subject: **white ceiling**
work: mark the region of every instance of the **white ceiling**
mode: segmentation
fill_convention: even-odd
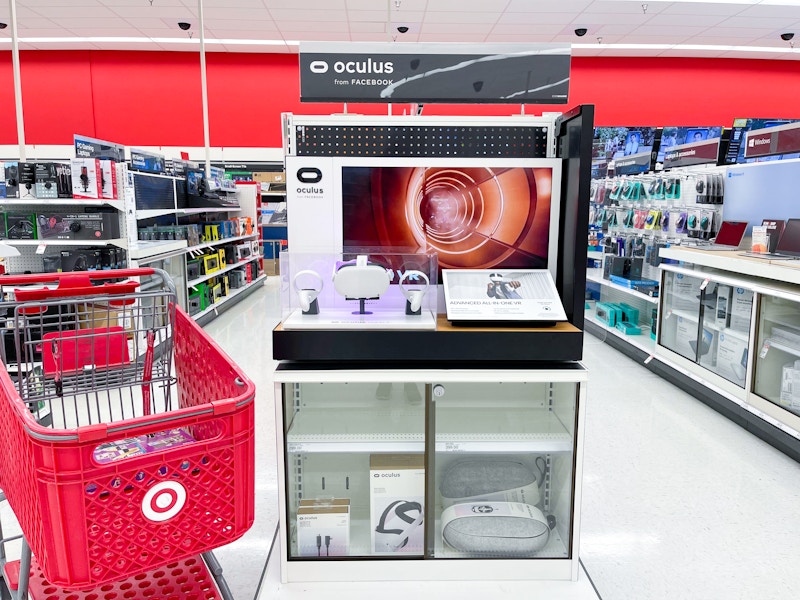
[[[800,57],[800,0],[661,1],[652,0],[202,0],[208,51],[297,52],[296,41],[515,43],[550,42],[574,43],[574,55],[664,56],[669,55],[795,59]],[[198,0],[16,0],[20,48],[51,49],[78,48],[196,50],[199,24]],[[797,32],[797,51],[779,37],[783,32]],[[10,22],[10,3],[0,0],[0,22]],[[0,50],[9,47],[10,27],[0,31]],[[193,24],[188,34],[177,27],[179,20]],[[581,39],[573,32],[579,26],[589,30]],[[408,33],[398,33],[398,26],[408,27]]]

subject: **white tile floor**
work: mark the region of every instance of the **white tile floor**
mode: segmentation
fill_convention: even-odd
[[[800,585],[800,465],[594,337],[586,335],[584,358],[590,373],[586,426],[581,541],[581,560],[598,593],[583,572],[578,583],[561,582],[456,584],[451,583],[307,584],[280,585],[275,552],[258,597],[262,600],[334,598],[371,599],[378,593],[386,600],[412,597],[468,600],[507,597],[560,599],[647,600],[785,600],[799,597]],[[271,375],[273,368],[270,331],[279,319],[277,278],[270,278],[264,287],[205,327],[208,331],[257,384],[257,525],[241,540],[217,552],[236,600],[250,600],[256,595],[277,522],[276,457]]]

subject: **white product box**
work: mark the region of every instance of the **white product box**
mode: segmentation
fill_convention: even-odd
[[[732,292],[732,288],[727,285],[717,285],[717,298],[715,316],[715,322],[718,327],[724,328],[728,327],[730,314]]]
[[[800,361],[796,361],[783,366],[782,373],[782,381],[780,398],[780,402],[782,406],[796,410],[800,408]]]
[[[695,310],[699,305],[700,286],[703,280],[678,273],[673,279],[672,294],[672,308],[680,310]]]
[[[716,372],[727,379],[736,384],[742,386],[744,385],[748,358],[748,341],[738,336],[723,332],[719,336],[716,359]]]
[[[692,360],[695,360],[695,352],[693,346],[697,338],[697,321],[678,316],[677,319],[675,346],[674,350],[680,354]]]
[[[698,359],[700,364],[709,368],[716,368],[716,364],[719,336],[719,332],[704,327],[702,331],[702,337],[698,354]]]
[[[425,483],[424,454],[377,454],[370,456],[370,505],[371,543],[374,554],[393,554],[398,553],[416,555],[422,555],[424,550],[424,524],[423,520]]]
[[[71,171],[73,194],[74,198],[101,199],[102,195],[100,180],[101,165],[99,159],[85,158],[73,158],[71,161]]]
[[[744,332],[749,333],[753,301],[753,291],[737,287],[733,289],[730,312],[730,328]]]
[[[346,556],[349,552],[350,520],[350,499],[318,499],[316,500],[301,500],[297,513],[297,544],[299,556]]]
[[[118,199],[116,172],[116,163],[111,160],[99,160],[102,175],[101,180],[101,196],[105,199]]]

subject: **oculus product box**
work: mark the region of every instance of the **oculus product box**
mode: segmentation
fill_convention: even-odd
[[[96,199],[102,198],[101,177],[100,160],[92,158],[75,158],[71,160],[71,172],[73,195],[75,198]]]
[[[39,239],[80,240],[92,240],[113,239],[119,237],[119,214],[115,212],[102,212],[67,214],[59,213],[41,213],[37,216]]]
[[[297,548],[299,556],[325,557],[330,556],[347,556],[349,551],[350,513],[350,499],[334,499],[301,500],[297,513]]]
[[[424,525],[423,521],[425,482],[424,454],[378,454],[370,456],[370,514],[371,546],[374,554],[391,554],[422,555],[424,548]]]

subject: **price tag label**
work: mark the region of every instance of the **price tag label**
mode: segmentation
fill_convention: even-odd
[[[769,342],[765,342],[762,346],[759,356],[761,359],[766,358],[767,355],[770,348],[770,346]]]
[[[305,450],[305,445],[301,443],[287,443],[287,452],[291,454],[292,453],[303,453]]]
[[[706,278],[702,283],[699,289],[702,291],[706,289],[706,288],[710,282],[710,279]]]
[[[673,314],[671,310],[669,310],[666,312],[665,319],[666,319],[670,318]]]
[[[445,445],[445,451],[448,452],[460,452],[462,451],[462,447],[460,443],[454,442],[446,442]]]
[[[646,365],[648,364],[653,360],[654,356],[655,355],[651,354],[644,360],[644,364]]]
[[[37,255],[41,255],[45,253],[47,246],[47,245],[43,243],[38,245],[35,252]]]

